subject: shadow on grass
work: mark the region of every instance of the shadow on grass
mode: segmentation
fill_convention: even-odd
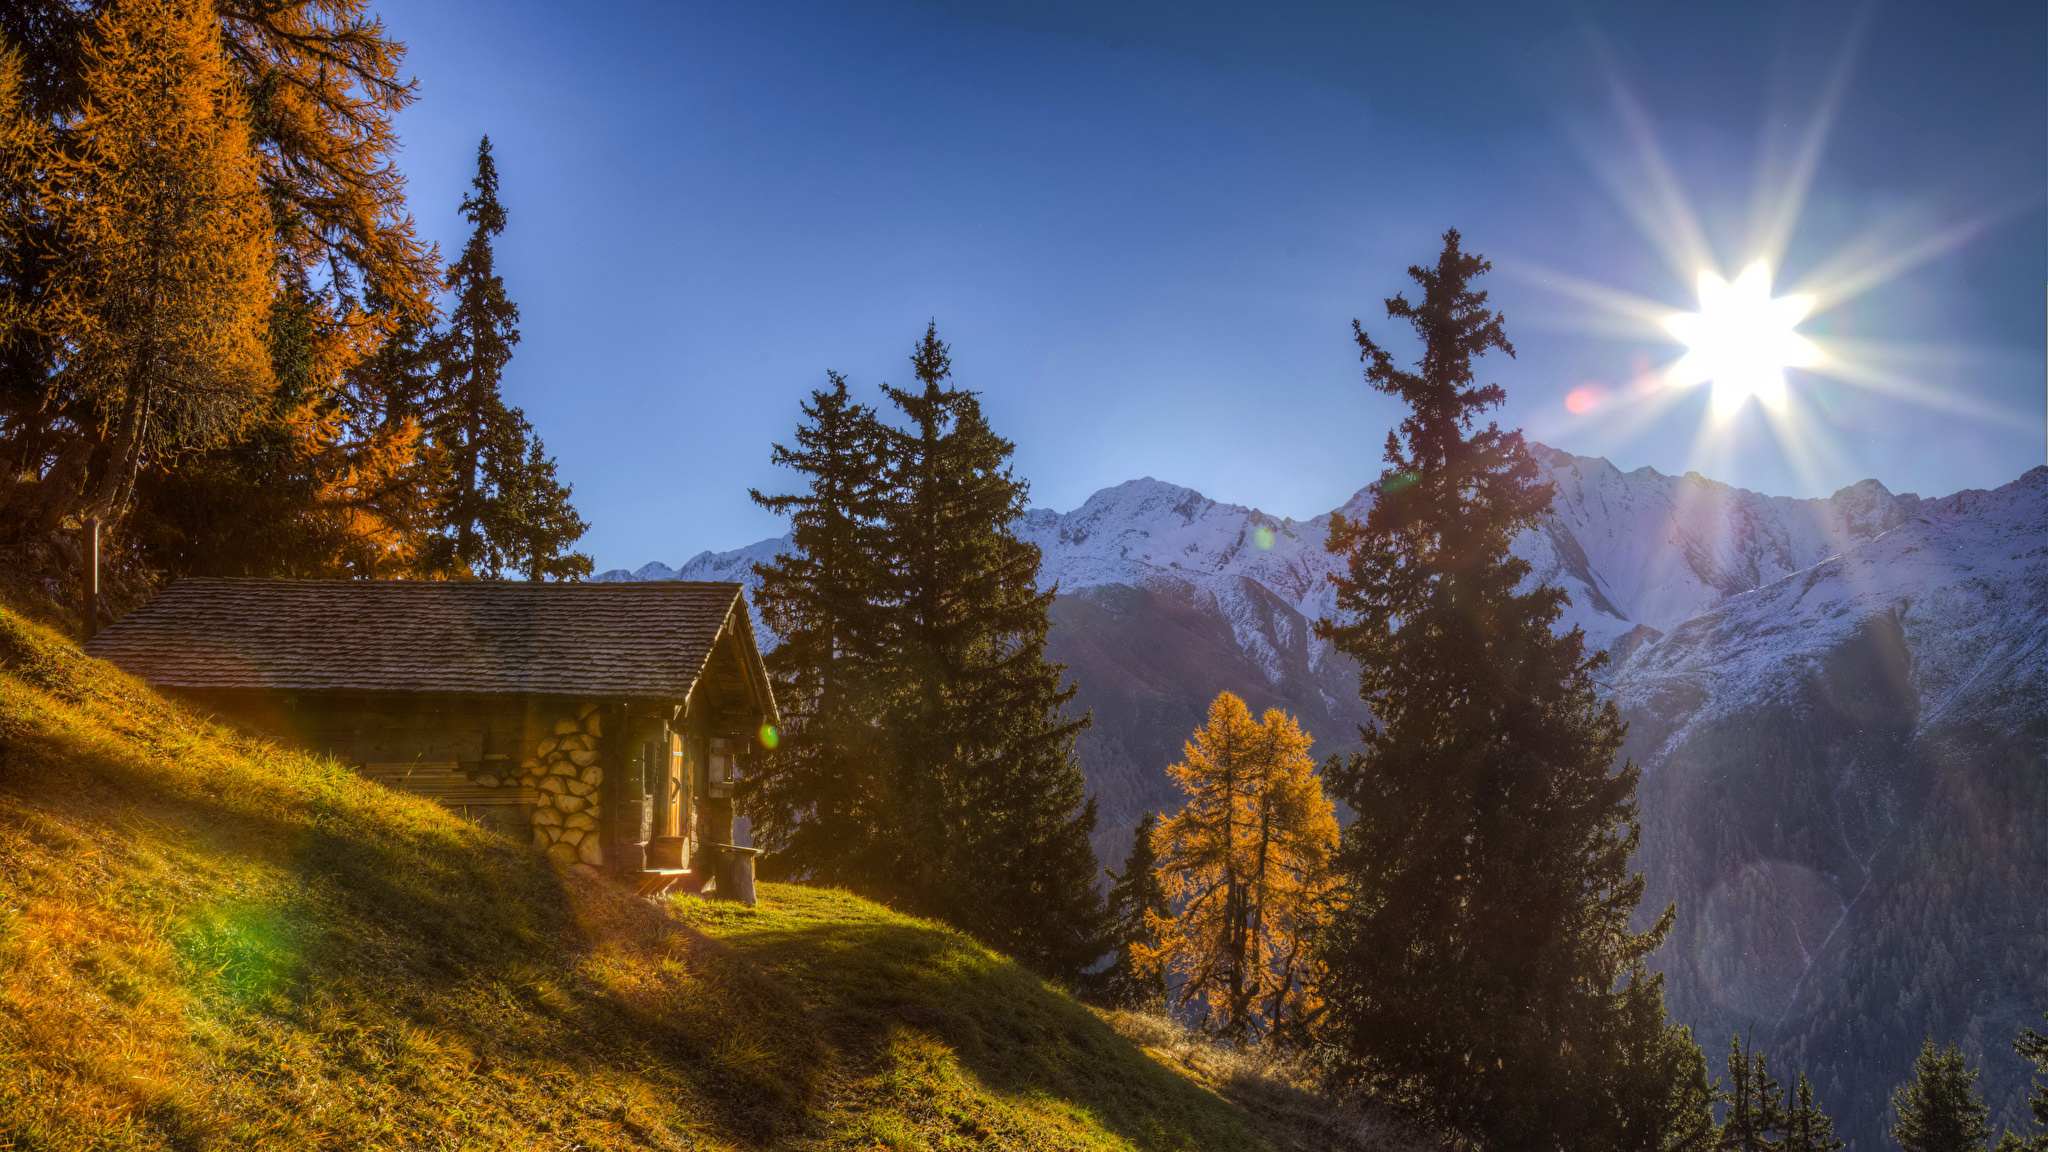
[[[334,766],[221,732],[0,610],[0,820],[37,859],[34,871],[0,878],[49,923],[64,916],[162,938],[175,958],[172,990],[214,1040],[160,1056],[228,1064],[226,1079],[256,1086],[236,1098],[220,1089],[221,1133],[268,1124],[282,1134],[298,1121],[263,1114],[289,1106],[270,1087],[296,1061],[342,1087],[366,1115],[411,1106],[425,1124],[433,1093],[500,1112],[509,1126],[539,1118],[557,1131],[598,1122],[632,1143],[649,1143],[656,1131],[705,1131],[751,1145],[772,1146],[801,1130],[823,1084],[827,1055],[792,996],[733,954],[600,881],[560,876],[532,851],[467,824],[424,800],[397,795]],[[216,1076],[183,1092],[185,1114],[204,1113]],[[54,1065],[67,1059],[50,1040],[43,1053]]]
[[[842,894],[765,885],[761,914],[715,906],[678,905],[681,913],[794,989],[851,1066],[877,1068],[887,1063],[893,1040],[905,1030],[927,1033],[950,1048],[962,1069],[987,1089],[1011,1098],[1058,1099],[1142,1149],[1266,1147],[1231,1105],[1155,1060],[1092,1012],[1025,969],[950,930],[906,919],[880,919],[872,908]],[[788,915],[774,906],[793,897],[818,909],[820,916]],[[833,904],[844,901],[848,914],[834,914]]]

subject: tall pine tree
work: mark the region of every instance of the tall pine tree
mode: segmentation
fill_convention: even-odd
[[[761,582],[755,598],[764,622],[782,639],[765,657],[784,722],[777,744],[743,780],[741,797],[756,843],[770,850],[762,865],[769,875],[869,890],[885,871],[883,845],[890,794],[877,743],[883,615],[881,502],[887,497],[883,430],[872,409],[852,401],[844,376],[828,372],[829,388],[812,392],[792,448],[775,444],[771,460],[808,478],[801,493],[772,496],[753,490],[754,501],[791,521],[790,549],[772,562],[755,566]]]
[[[948,385],[951,362],[932,325],[911,357],[920,388],[882,387],[908,427],[887,429],[890,493],[880,513],[885,545],[889,696],[882,727],[890,771],[888,860],[878,881],[893,903],[908,910],[945,919],[1043,971],[1073,978],[1101,954],[1102,910],[1089,838],[1097,816],[1072,750],[1075,736],[1089,721],[1063,715],[1076,690],[1061,683],[1062,666],[1044,660],[1053,591],[1037,589],[1040,551],[1010,530],[1025,508],[1027,487],[1007,466],[1013,446],[990,430],[975,393]]]
[[[1915,1061],[1914,1078],[1896,1089],[1892,1101],[1896,1119],[1891,1135],[1906,1152],[1979,1152],[1994,1132],[1988,1120],[1989,1111],[1975,1087],[1978,1071],[1970,1067],[1961,1051],[1953,1044],[1937,1050],[1930,1036]]]
[[[1765,1152],[1777,1148],[1787,1126],[1783,1086],[1770,1076],[1765,1055],[1750,1049],[1739,1035],[1732,1038],[1727,1061],[1729,1085],[1724,1097],[1726,1109],[1716,1148],[1722,1152]]]
[[[919,389],[883,388],[908,427],[895,428],[849,397],[842,378],[811,397],[794,448],[776,447],[775,460],[808,476],[805,492],[755,499],[792,519],[792,550],[761,568],[763,619],[786,639],[768,659],[788,709],[788,731],[742,793],[774,873],[844,885],[905,910],[947,920],[1044,972],[1075,979],[1102,951],[1103,913],[1089,840],[1096,814],[1073,756],[1073,737],[1086,722],[1062,714],[1074,693],[1044,656],[1052,594],[1036,590],[1039,551],[1012,533],[1027,491],[1006,466],[1013,447],[990,430],[973,393],[949,386],[948,352],[930,327],[913,357]]]
[[[555,478],[553,465],[523,414],[503,403],[501,378],[519,340],[518,311],[495,268],[493,242],[506,226],[506,213],[498,198],[499,180],[488,136],[479,143],[476,175],[459,211],[474,226],[458,260],[448,268],[446,283],[453,300],[446,327],[434,341],[438,380],[428,424],[446,470],[438,501],[446,532],[441,554],[427,562],[453,574],[496,576],[510,570],[533,577],[575,578],[590,572],[589,558],[567,550],[586,528],[569,503],[570,491]]]
[[[1814,1101],[1811,1083],[1802,1070],[1797,1077],[1792,1103],[1786,1114],[1781,1152],[1831,1152],[1846,1146],[1843,1142],[1834,1138],[1834,1123]]]
[[[1422,299],[1389,298],[1387,315],[1412,325],[1423,346],[1418,365],[1406,370],[1354,323],[1368,382],[1409,405],[1409,414],[1388,438],[1373,506],[1362,521],[1334,517],[1328,546],[1347,560],[1336,585],[1342,620],[1320,622],[1319,633],[1361,665],[1361,690],[1378,723],[1361,734],[1364,751],[1327,769],[1336,793],[1358,814],[1340,846],[1340,907],[1322,942],[1324,1013],[1316,1031],[1334,1087],[1373,1090],[1497,1152],[1595,1146],[1627,1125],[1610,1085],[1630,1079],[1613,1054],[1654,1050],[1659,1037],[1619,1044],[1630,998],[1655,994],[1640,966],[1668,929],[1669,912],[1646,934],[1629,928],[1644,885],[1627,867],[1639,836],[1633,800],[1637,769],[1614,766],[1624,729],[1613,706],[1598,699],[1592,675],[1603,663],[1578,630],[1552,631],[1568,597],[1553,586],[1517,591],[1530,567],[1507,551],[1512,534],[1535,523],[1552,498],[1520,434],[1474,421],[1505,398],[1499,385],[1475,383],[1473,360],[1491,349],[1513,354],[1500,320],[1471,281],[1490,265],[1448,232],[1435,266],[1410,268]]]
[[[1157,921],[1172,916],[1172,906],[1156,872],[1158,861],[1155,838],[1158,822],[1157,813],[1147,812],[1133,828],[1132,844],[1121,871],[1107,873],[1112,882],[1106,900],[1108,928],[1106,943],[1117,952],[1114,960],[1101,976],[1101,992],[1104,1000],[1115,1007],[1163,1009],[1166,989],[1164,972],[1160,965],[1139,962],[1138,953],[1158,947]]]

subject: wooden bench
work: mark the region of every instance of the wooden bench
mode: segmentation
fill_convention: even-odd
[[[642,869],[638,874],[637,895],[650,897],[663,895],[673,891],[695,894],[701,891],[707,878],[686,869],[676,868]]]

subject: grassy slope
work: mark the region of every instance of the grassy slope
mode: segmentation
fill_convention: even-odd
[[[0,615],[0,1148],[750,1148],[1268,1148],[1246,1113],[1147,1055],[1082,1006],[963,937],[838,893],[767,885],[758,911],[679,901],[671,912],[592,880],[560,876],[527,849],[481,832],[429,803],[385,790],[338,767],[210,726],[11,611]]]

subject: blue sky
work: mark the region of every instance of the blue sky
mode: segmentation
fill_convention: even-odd
[[[420,100],[399,119],[413,210],[424,232],[453,253],[478,135],[493,137],[510,218],[499,259],[525,333],[506,381],[573,483],[599,569],[735,546],[782,531],[745,493],[792,483],[767,465],[770,442],[789,438],[801,398],[836,368],[861,388],[908,379],[907,353],[929,317],[953,346],[957,379],[978,391],[1040,505],[1069,509],[1097,488],[1148,474],[1281,515],[1318,515],[1372,479],[1395,407],[1362,384],[1350,320],[1404,348],[1379,304],[1452,226],[1498,265],[1489,282],[1520,355],[1484,365],[1512,396],[1500,419],[1560,448],[1788,495],[1822,495],[1867,476],[1926,495],[2003,483],[2043,459],[2048,254],[2048,17],[2039,3],[1403,4],[1002,2],[436,3],[381,8],[420,82]],[[1678,218],[1692,219],[1727,273],[1753,256],[1756,206],[1776,202],[1805,139],[1824,139],[1781,263],[1780,286],[1844,282],[1846,271],[1906,265],[1803,327],[1882,367],[1882,388],[1795,373],[1800,420],[1779,430],[1753,413],[1704,438],[1705,391],[1685,394],[1654,418],[1636,396],[1681,349],[1651,327],[1588,303],[1583,284],[1679,310],[1694,303],[1690,258],[1673,255]]]

